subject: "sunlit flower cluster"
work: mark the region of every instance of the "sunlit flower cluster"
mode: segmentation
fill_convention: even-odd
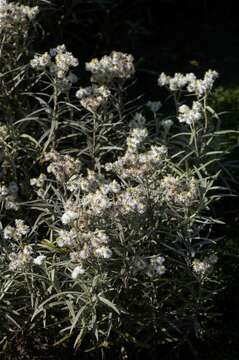
[[[80,88],[76,93],[76,97],[80,100],[80,104],[86,109],[89,111],[94,112],[92,113],[96,112],[99,107],[107,103],[107,101],[112,93],[110,91],[105,85],[99,86],[93,84],[92,86],[89,86],[85,88]]]
[[[106,171],[115,171],[121,178],[136,177],[140,177],[149,174],[153,172],[162,165],[167,156],[168,151],[165,145],[157,146],[159,145],[152,145],[148,151],[139,152],[140,148],[143,144],[148,135],[148,132],[146,128],[133,128],[127,140],[127,149],[124,155],[117,160],[113,163],[107,163],[105,166]]]
[[[200,102],[196,101],[193,101],[192,108],[186,105],[181,105],[178,110],[179,114],[178,115],[179,122],[189,124],[187,125],[191,125],[195,123],[200,120],[203,116],[203,108]]]
[[[192,265],[193,271],[197,274],[201,276],[203,276],[208,273],[217,262],[218,261],[218,257],[215,255],[210,255],[210,256],[203,259],[204,260],[195,259],[193,260]]]
[[[77,77],[71,72],[69,68],[78,66],[78,59],[73,56],[72,53],[67,51],[65,45],[60,45],[55,48],[51,49],[49,53],[45,52],[44,54],[40,55],[35,55],[33,59],[30,62],[32,68],[42,71],[43,70],[49,70],[51,74],[55,75],[58,80],[65,81],[69,83],[73,83],[77,81]]]
[[[0,5],[0,33],[4,31],[10,33],[8,32],[14,33],[19,30],[24,33],[28,32],[29,22],[33,20],[37,14],[38,14],[39,10],[37,6],[33,7],[17,4],[19,3],[9,2],[9,3],[5,0],[1,0]]]
[[[29,245],[25,245],[23,249],[18,251],[19,252],[13,252],[9,254],[9,259],[10,261],[9,266],[9,270],[14,271],[19,271],[24,270],[24,269],[27,265],[31,264],[33,259],[32,256],[33,250],[32,252],[32,247]]]
[[[135,70],[133,62],[133,58],[132,55],[125,54],[121,52],[114,51],[108,56],[103,56],[100,60],[96,59],[92,59],[90,62],[86,63],[86,70],[91,72],[92,76],[91,77],[91,82],[99,84],[109,84],[113,81],[117,79],[121,79],[125,80],[129,78],[134,74]]]
[[[187,179],[171,176],[173,175],[166,175],[161,181],[160,185],[160,189],[164,198],[167,202],[177,204],[175,205],[193,206],[194,202],[198,200],[199,196],[199,190],[196,179],[192,177],[191,179]]]
[[[172,78],[164,73],[159,76],[158,83],[159,86],[166,86],[172,91],[179,91],[185,89],[190,93],[195,93],[199,98],[202,97],[210,92],[217,77],[218,77],[218,73],[214,70],[208,70],[205,74],[203,79],[197,79],[194,73],[189,73],[185,75],[180,73],[176,73]]]
[[[52,151],[46,154],[45,157],[45,161],[50,162],[50,163],[47,168],[47,172],[54,175],[56,179],[60,182],[64,182],[72,176],[73,174],[78,173],[81,166],[81,162],[77,159],[75,159],[69,155],[62,155],[57,152],[52,150]],[[42,179],[38,179],[38,183],[40,181],[44,181],[44,177],[40,178]]]
[[[19,219],[16,219],[15,222],[15,226],[7,225],[4,229],[3,233],[4,239],[12,239],[16,241],[20,241],[29,231],[29,226],[26,225],[23,220]]]

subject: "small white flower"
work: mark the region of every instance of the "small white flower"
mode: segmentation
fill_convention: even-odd
[[[158,85],[160,86],[164,86],[169,84],[170,77],[168,76],[163,72],[162,72],[159,77],[158,80]]]
[[[40,266],[41,265],[42,265],[46,258],[46,256],[44,255],[41,255],[37,256],[37,257],[33,259],[33,263]]]
[[[99,257],[107,259],[111,257],[112,255],[112,251],[107,247],[103,246],[98,248],[95,250],[95,254],[98,258]]]
[[[195,259],[192,263],[192,265],[194,272],[200,275],[204,275],[210,268],[211,266],[206,259],[202,261],[201,261],[197,259]]]
[[[71,276],[73,280],[77,279],[79,275],[81,275],[85,273],[85,269],[81,266],[76,266],[73,271],[72,270]]]
[[[61,220],[64,225],[68,224],[77,219],[78,219],[79,215],[78,213],[70,210],[67,211],[62,215]]]

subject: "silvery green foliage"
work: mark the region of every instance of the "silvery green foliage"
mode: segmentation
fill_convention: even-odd
[[[37,86],[27,93],[37,101],[32,112],[15,121],[0,125],[0,153],[1,159],[0,198],[1,207],[0,284],[0,317],[3,336],[0,345],[15,331],[21,332],[29,322],[34,330],[53,328],[55,340],[64,340],[73,336],[76,348],[87,337],[92,346],[103,347],[107,344],[120,347],[126,340],[152,346],[170,341],[186,340],[195,331],[197,336],[204,332],[199,319],[207,315],[207,301],[214,291],[213,272],[218,263],[214,248],[215,239],[209,238],[211,226],[218,221],[210,213],[210,205],[222,195],[222,189],[214,186],[218,175],[218,161],[223,154],[220,149],[218,117],[208,105],[207,100],[217,76],[215,71],[209,70],[201,80],[193,74],[176,74],[172,77],[162,73],[157,84],[168,87],[175,101],[175,110],[170,118],[162,118],[163,103],[148,101],[143,112],[135,108],[128,110],[125,104],[126,83],[136,73],[132,56],[117,51],[86,63],[86,70],[91,73],[89,86],[75,85],[77,78],[73,71],[78,65],[78,60],[62,45],[42,54],[33,55],[29,62]],[[24,21],[31,21],[36,12],[16,5],[18,13],[22,8]],[[28,153],[27,162],[23,163],[24,153]],[[0,7],[10,6],[2,0]],[[24,189],[24,199],[20,198]]]

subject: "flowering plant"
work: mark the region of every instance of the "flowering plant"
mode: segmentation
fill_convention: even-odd
[[[31,95],[36,101],[34,111],[9,124],[7,120],[0,126],[0,146],[2,167],[0,189],[1,214],[0,279],[0,317],[3,336],[0,340],[1,346],[7,348],[7,340],[15,332],[25,332],[29,323],[32,331],[52,328],[54,341],[59,344],[73,337],[75,347],[98,349],[113,347],[120,348],[129,342],[152,348],[168,342],[190,341],[191,334],[204,335],[203,325],[208,313],[208,302],[215,291],[216,284],[213,270],[218,265],[214,246],[216,239],[211,237],[212,226],[219,221],[211,215],[211,205],[224,194],[224,189],[215,185],[220,172],[220,158],[223,154],[220,141],[219,117],[208,104],[208,98],[218,74],[211,70],[206,72],[203,79],[197,79],[194,74],[176,74],[172,77],[163,73],[159,76],[158,85],[167,87],[176,107],[170,118],[163,118],[163,104],[158,101],[149,101],[140,110],[126,103],[127,82],[135,73],[134,58],[130,55],[117,51],[86,63],[86,70],[91,73],[90,86],[76,87],[78,80],[72,69],[80,63],[62,44],[41,55],[33,55],[29,65],[37,82],[25,96]],[[10,16],[15,10],[18,27],[19,21],[30,22],[38,10],[0,1],[1,17],[6,20],[5,8],[11,6]],[[22,164],[23,141],[27,141],[30,156]],[[10,177],[6,169],[11,166],[13,170]],[[24,181],[22,174],[27,174]]]

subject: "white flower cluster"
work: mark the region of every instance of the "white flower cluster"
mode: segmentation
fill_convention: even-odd
[[[32,247],[29,245],[25,245],[23,249],[16,253],[17,252],[13,252],[9,254],[9,259],[10,261],[9,266],[9,270],[14,271],[20,271],[24,269],[27,265],[31,264],[33,259],[32,256]]]
[[[72,53],[67,51],[65,45],[60,45],[50,50],[50,53],[45,53],[41,55],[35,55],[34,58],[30,61],[30,65],[35,69],[40,70],[44,70],[47,68],[49,69],[50,73],[54,74],[59,80],[65,80],[70,83],[74,83],[77,79],[73,73],[68,71],[71,69],[69,68],[78,66],[78,59],[73,56]]]
[[[80,274],[81,275],[85,273],[85,269],[81,266],[83,265],[79,265],[77,266],[76,266],[73,270],[71,274],[72,279],[74,280],[78,278]]]
[[[46,255],[38,255],[35,259],[33,256],[33,250],[31,245],[24,245],[22,249],[21,249],[17,252],[13,252],[9,254],[9,259],[10,261],[9,266],[9,270],[12,271],[21,271],[25,269],[28,265],[34,264],[40,266],[43,264],[46,259]]]
[[[73,227],[70,231],[64,230],[62,230],[62,229],[58,231],[58,236],[56,240],[58,246],[61,247],[68,247],[72,248],[72,247],[76,246],[78,237],[77,232]]]
[[[66,210],[63,215],[62,214],[61,220],[64,225],[70,224],[75,220],[79,218],[79,213],[75,211],[70,210]]]
[[[194,272],[199,275],[202,276],[204,276],[207,272],[211,270],[214,264],[215,265],[217,263],[218,259],[219,258],[215,255],[210,255],[210,256],[206,258],[201,261],[198,259],[194,259],[192,263],[192,267]]]
[[[38,6],[32,7],[21,5],[17,3],[11,2],[9,3],[5,0],[1,0],[0,5],[0,33],[4,31],[13,31],[15,32],[20,29],[24,33],[28,31],[29,22],[33,20],[37,14],[38,14],[39,10]]]
[[[129,187],[119,195],[117,201],[117,205],[119,208],[121,213],[125,215],[129,214],[130,213],[135,212],[138,214],[144,214],[147,208],[147,199],[145,191],[145,189],[140,185],[132,187]]]
[[[186,105],[181,105],[178,110],[179,114],[178,113],[178,118],[180,123],[185,123],[189,125],[191,125],[195,123],[201,119],[202,117],[203,112],[203,108],[200,102],[198,101],[193,101],[192,108]]]
[[[147,137],[148,136],[148,132],[146,128],[133,128],[130,135],[127,139],[127,143],[128,151],[131,152],[136,152],[142,143]]]
[[[45,161],[50,162],[51,162],[49,166],[47,168],[48,173],[52,173],[58,181],[62,183],[68,180],[74,173],[78,173],[81,166],[81,162],[77,159],[75,159],[69,155],[62,155],[57,152],[53,150],[52,151],[46,154],[45,157]]]
[[[47,176],[45,174],[41,173],[38,178],[34,178],[30,179],[30,185],[36,188],[36,193],[40,199],[45,197],[45,191],[44,186],[47,180]]]
[[[109,84],[116,79],[123,79],[125,80],[131,77],[135,72],[132,55],[125,54],[121,52],[114,51],[108,56],[103,56],[100,60],[96,59],[92,59],[90,62],[86,63],[86,70],[91,72],[92,75],[90,80],[94,83],[103,84]]]
[[[162,145],[163,146],[152,145],[150,150],[140,153],[139,150],[142,144],[148,136],[148,132],[146,128],[133,128],[130,135],[127,139],[127,149],[125,154],[113,163],[107,163],[105,166],[106,171],[114,171],[123,178],[136,177],[141,177],[148,174],[154,172],[156,168],[160,167],[167,156],[168,151],[166,146]]]
[[[177,177],[173,177],[172,175],[169,175],[162,178],[160,185],[160,189],[164,198],[166,202],[173,203],[177,205],[186,206],[191,207],[198,198],[198,192],[199,192],[196,180],[195,178],[187,179],[181,179]]]
[[[16,210],[16,212],[19,208],[19,206],[16,202],[17,200],[18,190],[18,185],[14,182],[10,182],[8,186],[7,187],[4,183],[0,183],[0,203],[3,203],[6,210]]]
[[[81,203],[83,207],[87,212],[89,215],[94,216],[102,215],[104,212],[112,207],[112,203],[110,199],[101,189],[97,189],[95,192],[91,192],[81,198]]]
[[[43,264],[46,259],[46,256],[44,255],[38,255],[37,257],[33,259],[33,262],[34,264],[39,266]]]
[[[81,232],[77,231],[75,227],[68,231],[60,229],[61,230],[57,230],[58,236],[56,240],[59,247],[67,247],[71,249],[70,257],[72,262],[81,263],[82,261],[95,256],[95,257],[108,259],[112,256],[112,252],[109,247],[110,239],[104,230],[96,229],[95,231]]]
[[[26,225],[23,220],[19,219],[16,219],[15,222],[15,227],[8,225],[4,228],[3,235],[4,239],[12,239],[18,241],[22,240],[22,239],[29,231],[29,226]]]
[[[171,77],[163,73],[159,76],[158,83],[159,86],[168,86],[171,91],[178,91],[184,89],[186,86],[186,90],[190,93],[195,93],[199,98],[205,95],[210,92],[217,77],[218,77],[218,73],[214,70],[208,70],[205,74],[203,79],[197,79],[194,73],[189,73],[185,75],[180,73],[175,73],[174,77]]]
[[[105,85],[99,86],[93,84],[92,86],[89,86],[85,88],[80,88],[76,93],[76,97],[80,100],[80,104],[86,109],[91,112],[96,112],[99,107],[107,103],[107,101],[112,93],[110,91]]]
[[[103,176],[97,174],[93,171],[89,169],[87,169],[87,174],[84,178],[82,175],[73,175],[68,181],[66,185],[68,189],[72,192],[77,191],[90,192],[94,191],[98,188],[99,184],[100,183],[104,183],[105,180]]]

